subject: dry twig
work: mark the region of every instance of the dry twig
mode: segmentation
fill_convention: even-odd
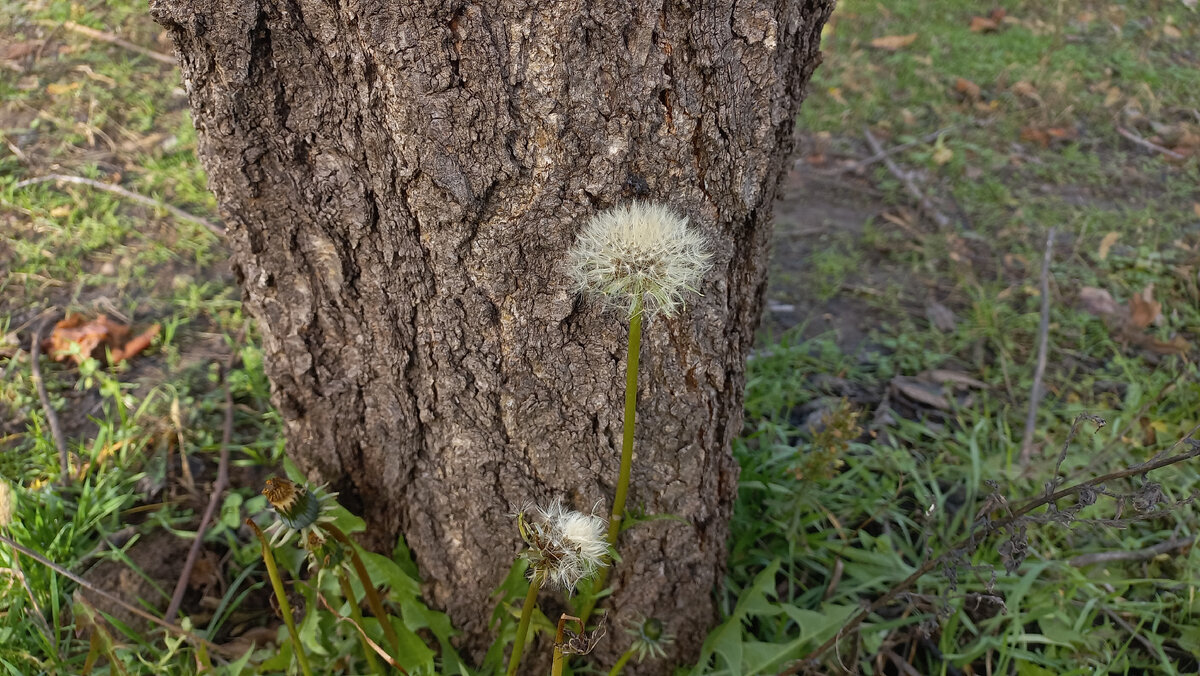
[[[41,21],[46,25],[60,25],[64,28],[95,40],[115,45],[145,56],[164,64],[172,66],[177,65],[175,58],[169,55],[137,45],[118,36],[70,21],[66,21],[61,23],[49,21]]]
[[[1142,147],[1167,156],[1173,159],[1182,160],[1187,158],[1182,154],[1152,142],[1122,127],[1118,126],[1116,130],[1121,136]]]
[[[47,326],[53,322],[56,316],[52,315],[42,321],[35,330],[32,337],[30,350],[31,356],[31,375],[38,393],[39,398],[47,419],[51,434],[58,451],[60,463],[60,484],[66,486],[69,482],[69,455],[67,445],[57,416],[49,399],[40,368],[41,340]]]
[[[43,176],[22,180],[13,185],[14,189],[19,189],[32,185],[51,181],[84,185],[118,195],[147,206],[163,209],[178,219],[202,226],[219,237],[223,237],[226,231],[223,226],[193,215],[179,208],[161,201],[134,192],[120,186],[82,177],[59,174],[50,174]]]
[[[97,587],[87,580],[73,573],[43,556],[37,552],[18,543],[6,536],[0,534],[0,542],[9,546],[40,564],[76,583],[89,591],[137,616],[161,627],[170,632],[187,638],[194,643],[201,644],[223,656],[232,659],[240,656],[225,648],[201,637],[129,603],[112,594]]]
[[[954,128],[946,127],[914,140],[903,143],[881,151],[875,151],[873,155],[846,166],[811,172],[827,176],[836,176],[848,173],[857,173],[875,163],[885,159],[895,154],[919,145],[936,141],[940,137]]]
[[[1088,553],[1071,558],[1068,563],[1075,567],[1082,567],[1087,565],[1149,560],[1161,555],[1184,549],[1191,546],[1196,542],[1196,538],[1174,538],[1164,542],[1138,550],[1130,551],[1119,550]]]
[[[224,422],[217,475],[215,482],[211,489],[209,500],[198,527],[164,617],[173,618],[178,613],[192,572],[200,554],[205,534],[221,501],[222,495],[229,482],[229,461],[233,422],[233,402],[228,379],[228,371],[233,360],[231,355],[230,365],[225,365],[221,373],[224,390],[225,407]],[[180,451],[181,463],[186,466],[187,461],[181,446]],[[237,354],[236,348],[232,354]]]
[[[1050,313],[1050,297],[1049,288],[1050,264],[1053,257],[1053,244],[1056,228],[1052,226],[1048,233],[1043,258],[1040,283],[1041,305],[1037,355],[1035,370],[1021,448],[1021,459],[1028,459],[1032,452],[1032,444],[1038,409],[1043,393],[1043,381],[1047,358],[1048,336]]]
[[[916,184],[910,173],[904,171],[889,157],[879,141],[871,132],[869,128],[864,127],[864,135],[873,152],[877,154],[883,154],[881,158],[887,168],[904,186],[909,193],[917,202],[920,208],[940,229],[947,230],[952,227],[952,222],[947,216],[936,209],[932,203]]]

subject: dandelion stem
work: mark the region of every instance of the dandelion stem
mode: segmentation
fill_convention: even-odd
[[[521,659],[527,634],[541,584],[541,576],[536,573],[530,583],[523,607],[521,616],[514,642],[507,672],[507,676],[515,676]]]
[[[344,568],[339,567],[338,577],[342,592],[349,604],[351,617],[359,627],[363,627],[363,618],[359,604],[350,582],[349,577]],[[374,651],[368,643],[365,636],[360,634],[360,638],[363,645],[364,654],[370,671],[381,676],[385,674],[375,656]]]
[[[380,597],[360,556],[357,551],[357,545],[346,536],[336,525],[330,523],[322,526],[332,537],[344,545],[350,556],[352,564],[362,584],[367,601],[372,613],[381,625],[382,629],[392,651],[392,655],[398,662],[400,659],[400,642],[388,615],[385,611]]]
[[[625,666],[634,654],[634,650],[632,648],[624,652],[622,655],[609,672],[609,676],[619,676]]]
[[[634,439],[642,322],[642,303],[640,298],[634,301],[633,312],[630,322],[626,376],[625,404],[621,460],[617,487],[607,535],[608,544],[615,548],[623,519],[630,480]]]
[[[641,297],[635,297],[631,313],[627,357],[625,403],[621,460],[617,486],[608,528],[607,539],[609,545],[615,549],[625,510],[631,472],[635,426],[643,310]],[[580,613],[580,617],[585,624],[597,602],[599,596],[607,584],[610,567],[601,569],[594,582],[591,593]]]
[[[564,614],[561,615],[557,626],[553,651],[552,676],[562,676],[564,664],[565,661],[562,649],[564,642],[564,637],[565,625],[568,619],[577,619]]]
[[[263,557],[274,592],[278,601],[280,610],[292,640],[294,650],[296,657],[304,676],[311,676],[312,672],[298,632],[290,605],[269,543],[262,531],[251,519],[247,519],[245,523],[252,529],[260,541]]]

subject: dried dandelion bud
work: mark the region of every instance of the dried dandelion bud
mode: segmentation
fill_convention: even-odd
[[[13,514],[15,510],[15,498],[11,489],[6,481],[0,480],[0,529],[7,527],[12,521]]]
[[[310,490],[285,478],[273,477],[267,479],[262,493],[276,512],[278,519],[265,530],[271,537],[271,546],[276,547],[298,534],[300,545],[319,548],[327,539],[321,528],[322,524],[333,521],[331,513],[337,493],[317,493],[325,487]]]
[[[530,548],[523,554],[530,562],[529,576],[561,587],[571,594],[581,579],[589,577],[606,564],[608,548],[606,538],[607,522],[600,517],[569,510],[556,501],[546,509],[527,507],[517,515],[519,532]]]
[[[698,292],[698,286],[709,267],[710,254],[705,236],[688,227],[687,220],[665,204],[637,201],[603,211],[589,219],[568,254],[570,273],[580,291],[603,298],[608,304],[625,309],[632,315],[640,302],[647,317],[659,313],[672,317],[682,306],[685,294]]]

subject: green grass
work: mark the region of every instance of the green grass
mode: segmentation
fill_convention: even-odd
[[[722,617],[693,673],[776,674],[829,638],[849,616],[975,530],[980,535],[819,658],[816,672],[894,670],[899,659],[923,674],[987,673],[1056,674],[1195,672],[1200,649],[1196,594],[1200,561],[1191,546],[1133,559],[1077,566],[1080,556],[1143,551],[1169,540],[1195,538],[1196,508],[1189,502],[1200,466],[1190,462],[1112,485],[1068,524],[1039,509],[1025,525],[1026,560],[1009,572],[1001,546],[1011,533],[987,534],[979,509],[999,495],[1015,506],[1054,479],[1057,453],[1081,413],[1104,417],[1105,427],[1082,426],[1060,467],[1067,484],[1147,461],[1195,426],[1200,394],[1194,347],[1181,356],[1148,350],[1081,306],[1081,289],[1104,288],[1122,305],[1149,287],[1163,320],[1138,332],[1161,340],[1200,340],[1198,162],[1169,163],[1120,137],[1117,126],[1167,143],[1179,130],[1197,131],[1199,13],[1183,4],[1018,3],[995,34],[969,31],[974,6],[947,0],[885,4],[845,0],[824,38],[826,55],[799,118],[800,132],[827,162],[865,158],[864,126],[890,146],[945,129],[940,138],[895,154],[956,226],[940,232],[919,215],[900,182],[880,163],[845,183],[869,182],[867,223],[818,223],[828,229],[797,265],[777,266],[771,297],[860,310],[861,342],[799,326],[765,343],[748,367],[745,430],[733,449],[743,469],[725,583],[717,594]],[[168,449],[215,467],[224,408],[217,367],[237,350],[227,381],[236,404],[234,470],[252,476],[282,462],[281,420],[270,408],[261,354],[226,271],[224,245],[204,229],[85,186],[42,184],[17,189],[19,179],[56,171],[112,181],[210,219],[216,217],[176,73],[153,61],[67,32],[57,39],[72,47],[0,73],[0,136],[24,149],[25,158],[0,150],[0,336],[28,332],[43,308],[108,312],[163,328],[150,353],[120,368],[42,365],[53,407],[82,437],[70,449],[92,467],[68,489],[55,488],[59,461],[23,352],[0,345],[0,476],[16,488],[17,517],[4,533],[78,574],[105,558],[120,561],[133,579],[148,578],[133,561],[137,538],[105,543],[132,523],[139,532],[192,529],[202,502],[147,492],[165,483]],[[73,605],[77,585],[0,545],[0,670],[10,674],[80,672],[90,650]],[[241,520],[266,517],[264,501],[253,485],[235,485],[205,543],[227,559],[211,616],[191,629],[220,642],[272,618],[260,556]],[[51,1],[36,6],[0,1],[12,41],[45,37],[55,21],[72,20],[166,52],[143,4]],[[456,669],[447,620],[419,602],[416,568],[402,549],[391,559],[370,557],[373,578],[391,586],[397,631],[422,661],[420,673]],[[118,626],[96,672],[133,673],[194,673],[199,655],[190,642]],[[1054,251],[1049,361],[1032,454],[1024,458],[1021,443],[1038,342],[1040,265],[1049,227],[1059,232]],[[337,656],[360,654],[355,631],[320,609],[300,624],[306,652],[326,672],[345,666]],[[944,408],[913,402],[895,385],[937,369],[955,372],[985,386],[942,389]],[[218,673],[279,673],[293,660],[286,647],[256,650]],[[311,609],[322,594],[348,612],[335,579],[327,574],[295,585]],[[500,636],[483,670],[500,665],[515,622],[499,607]],[[924,313],[932,298],[954,310],[953,329],[934,329]],[[913,33],[916,41],[894,53],[870,48],[873,38]],[[1149,483],[1158,483],[1166,506],[1140,514]],[[501,591],[510,603],[523,595],[521,571],[515,568]],[[1065,129],[1072,138],[1042,146],[1029,133]],[[302,554],[280,550],[281,564],[299,581]],[[966,100],[954,90],[959,77],[979,86],[980,100]],[[779,229],[809,225],[781,212]],[[382,628],[371,618],[367,631],[382,642]],[[825,432],[808,429],[824,413]]]

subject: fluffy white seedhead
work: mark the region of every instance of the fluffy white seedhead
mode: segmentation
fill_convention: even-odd
[[[709,244],[703,235],[688,227],[687,219],[665,204],[636,201],[629,204],[613,207],[594,216],[583,228],[569,254],[569,271],[579,291],[602,298],[609,304],[633,313],[640,298],[647,317],[659,313],[672,317],[682,306],[685,294],[697,292],[700,282],[710,266]]]
[[[530,562],[530,577],[541,576],[544,581],[560,587],[571,593],[580,581],[591,576],[601,567],[607,565],[606,521],[602,518],[568,509],[558,501],[545,508],[526,508],[520,516],[522,536],[530,547],[526,555]]]

